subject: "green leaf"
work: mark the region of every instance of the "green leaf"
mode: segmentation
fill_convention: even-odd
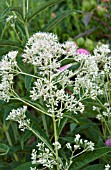
[[[16,168],[12,169],[15,170],[30,170],[30,167],[34,167],[36,166],[31,164],[33,163],[29,162],[26,162],[28,163],[25,163],[21,165]]]
[[[29,130],[33,132],[33,134],[35,134],[47,147],[53,152],[54,152],[53,149],[52,145],[48,137],[47,136],[37,123],[36,123],[35,127],[33,124],[32,128],[31,126]]]
[[[61,13],[56,17],[52,20],[46,25],[45,26],[42,30],[43,31],[47,31],[45,32],[49,31],[58,23],[63,19],[74,12],[76,12],[83,13],[77,10],[68,10],[70,11],[65,11]]]
[[[104,164],[97,164],[95,165],[91,165],[82,169],[83,170],[103,170],[104,168]]]
[[[18,13],[21,17],[22,19],[23,17],[23,12],[21,11],[23,11],[21,7],[13,7],[9,10],[12,11],[14,11]]]
[[[64,117],[68,118],[72,120],[77,123],[79,123],[77,119],[75,118],[75,114],[73,112],[73,114],[69,112],[68,113],[64,113]]]
[[[3,155],[7,154],[9,150],[9,147],[7,145],[0,143],[0,156]]]
[[[109,154],[107,153],[111,152],[111,148],[107,147],[104,147],[96,149],[95,150],[91,152],[87,152],[83,154],[77,158],[73,159],[73,161],[72,165],[71,165],[69,170],[81,170],[81,168],[82,168],[88,164],[92,162],[105,155],[105,154]]]
[[[33,14],[27,19],[27,23],[28,22],[34,17],[38,14],[45,9],[54,5],[64,0],[49,0],[49,1],[43,4],[41,4],[41,5],[34,14]]]
[[[14,41],[8,40],[0,40],[0,46],[5,47],[9,46],[10,47],[18,48],[23,49],[23,46],[18,43]]]
[[[21,140],[21,144],[22,150],[24,148],[24,144],[27,140],[28,139],[29,139],[32,134],[32,132],[30,131],[26,131],[22,137]]]
[[[29,75],[25,76],[25,87],[29,92],[30,90],[32,78],[32,76],[27,76]]]
[[[5,18],[10,11],[11,7],[7,7],[9,8],[6,8],[4,12],[0,15],[0,20],[4,19],[4,16]]]
[[[19,13],[19,14],[23,19],[23,15],[22,11],[23,11],[21,7],[10,7],[6,8],[6,10],[1,14],[0,18],[1,20],[5,18],[7,15],[8,17],[8,13],[11,11],[14,11],[18,13]]]

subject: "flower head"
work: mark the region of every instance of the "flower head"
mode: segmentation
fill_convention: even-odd
[[[13,109],[9,114],[6,120],[11,120],[15,121],[19,123],[19,127],[23,132],[27,127],[28,126],[30,125],[30,120],[28,119],[26,119],[26,117],[25,113],[27,109],[27,106],[23,106],[23,108]]]
[[[111,139],[109,138],[105,141],[105,145],[109,147],[111,147]]]
[[[82,48],[79,48],[77,51],[77,53],[82,54],[89,55],[91,53],[87,50]]]

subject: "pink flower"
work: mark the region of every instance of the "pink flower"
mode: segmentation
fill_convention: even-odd
[[[72,64],[69,64],[65,65],[59,68],[60,72],[64,71],[66,69],[72,66]]]
[[[84,54],[89,55],[91,53],[87,50],[82,48],[80,48],[76,51],[80,54]]]
[[[111,139],[110,138],[106,140],[105,143],[106,146],[111,147]]]
[[[56,16],[56,14],[54,13],[52,13],[52,17],[55,18]]]
[[[103,0],[103,2],[109,2],[109,0]]]

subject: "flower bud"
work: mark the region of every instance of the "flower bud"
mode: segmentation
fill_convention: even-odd
[[[59,68],[60,72],[64,71],[66,69],[72,66],[72,64],[69,64],[65,65]]]
[[[80,54],[84,54],[89,55],[91,53],[87,50],[82,48],[80,48],[76,51]]]
[[[97,5],[96,1],[94,0],[92,0],[90,1],[91,9],[94,9]]]
[[[82,3],[82,10],[86,11],[90,11],[91,10],[91,6],[89,1],[85,0],[83,0]]]
[[[94,43],[91,39],[87,38],[85,42],[85,46],[89,51],[93,51],[94,47]]]
[[[106,11],[103,7],[99,6],[97,6],[97,13],[99,17],[104,17],[104,16],[106,12]]]
[[[78,46],[83,46],[85,41],[84,42],[84,38],[82,37],[81,37],[77,39],[76,42]]]
[[[105,145],[109,147],[111,147],[111,139],[109,138],[105,141]]]

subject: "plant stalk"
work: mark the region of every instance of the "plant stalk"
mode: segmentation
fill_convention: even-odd
[[[58,141],[57,128],[55,117],[55,115],[53,115],[53,117],[51,118],[53,118],[54,132],[55,143]],[[56,144],[55,147],[56,160],[58,163],[58,149]],[[57,162],[57,170],[60,170],[59,165]]]

